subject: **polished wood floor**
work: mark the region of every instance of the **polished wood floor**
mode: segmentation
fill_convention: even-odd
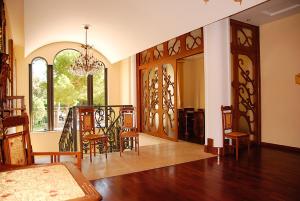
[[[272,200],[282,200],[286,201],[291,200],[300,200],[300,153],[285,152],[266,148],[252,148],[248,158],[246,153],[240,155],[240,161],[235,161],[233,156],[218,159],[217,157],[156,169],[92,181],[97,190],[101,193],[105,201],[146,201],[150,200],[161,201],[165,201],[169,200],[176,201],[223,200],[221,201],[234,200],[244,201],[261,200],[267,201]]]

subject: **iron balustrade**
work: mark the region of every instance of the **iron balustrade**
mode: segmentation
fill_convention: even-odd
[[[109,105],[105,106],[92,106],[94,109],[95,127],[96,132],[102,133],[108,137],[109,147],[108,152],[117,152],[120,150],[119,141],[119,136],[121,129],[121,118],[119,112],[120,109],[124,107],[132,107],[132,105]],[[79,141],[80,137],[79,128],[79,118],[78,111],[79,107],[92,107],[90,106],[76,106],[69,108],[69,110],[59,142],[59,151],[63,152],[76,151],[78,150]],[[102,145],[100,141],[97,145],[97,150],[98,148],[100,154],[104,152],[103,147],[103,143]],[[86,153],[89,148],[88,144],[83,143],[83,151]]]

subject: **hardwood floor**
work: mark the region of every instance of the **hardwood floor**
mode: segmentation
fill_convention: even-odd
[[[234,155],[219,159],[216,157],[187,163],[146,171],[119,176],[92,181],[97,190],[101,193],[105,201],[115,201],[119,200],[126,201],[148,200],[163,201],[169,200],[176,201],[220,200],[224,201],[231,200],[251,201],[264,200],[300,200],[300,153],[284,152],[267,148],[252,148],[248,158],[246,150],[240,156],[240,161],[235,161]]]

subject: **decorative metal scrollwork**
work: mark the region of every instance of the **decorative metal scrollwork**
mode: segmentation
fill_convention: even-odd
[[[121,127],[120,117],[119,112],[120,107],[133,107],[130,105],[122,105],[120,106],[100,106],[94,107],[95,113],[95,124],[96,132],[101,132],[108,136],[109,142],[109,150],[107,151],[114,152],[119,151],[119,138]],[[73,127],[74,124],[77,125],[77,115],[73,113],[78,107],[74,107],[69,109],[69,113],[68,113],[64,127],[59,143],[59,151],[77,151],[76,143],[75,142],[78,134],[76,125],[74,129]],[[100,154],[104,152],[104,146],[100,141],[97,145],[97,149],[98,149]],[[87,143],[83,143],[83,151],[86,152],[90,149]]]
[[[97,107],[95,113],[95,122],[96,126],[95,126],[98,130],[98,132],[101,132],[107,136],[108,136],[109,148],[110,153],[111,152],[120,150],[119,149],[119,130],[120,132],[119,116],[116,116],[116,112],[115,111],[112,107],[108,106],[107,107],[103,106],[104,107]],[[104,152],[103,151],[104,145],[100,142],[99,141],[97,148],[98,148],[100,153]]]
[[[74,142],[73,129],[73,120],[72,122],[73,116],[73,108],[70,108],[68,113],[67,116],[65,124],[60,138],[59,145],[59,151],[65,152],[68,151],[74,151],[76,150]]]
[[[175,96],[175,75],[173,66],[170,64],[164,64],[162,68],[163,78],[162,95],[163,93],[163,129],[166,134],[170,137],[173,137],[175,133],[175,126],[174,128],[175,120],[175,102],[174,104],[175,99],[174,94]]]

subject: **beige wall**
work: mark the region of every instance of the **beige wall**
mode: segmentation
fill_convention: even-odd
[[[296,147],[300,147],[300,85],[295,85],[295,75],[300,72],[300,13],[274,22],[263,25],[260,28],[261,73],[262,121],[262,142],[266,142],[271,143]]]
[[[58,132],[54,131],[52,132],[41,132],[31,133],[31,139],[32,147],[34,152],[54,152],[59,151],[59,147],[58,145],[61,134],[61,132]]]
[[[204,74],[204,65],[203,54],[198,55],[190,57],[190,58],[181,59],[177,64],[178,72],[178,77],[180,80],[179,82],[181,86],[179,88],[180,99],[178,107],[181,108],[187,108],[191,107],[196,109],[205,107]]]
[[[132,104],[131,99],[131,89],[130,82],[132,78],[131,77],[131,62],[130,57],[118,62],[111,65],[111,69],[108,73],[108,88],[109,86],[108,95],[108,104],[113,105],[128,104]]]

